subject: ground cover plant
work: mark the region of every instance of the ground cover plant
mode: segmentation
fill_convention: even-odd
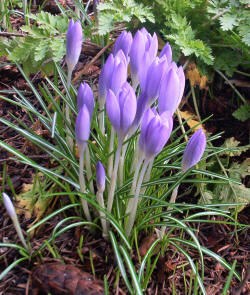
[[[225,163],[218,155],[240,152],[233,145],[215,148],[213,142],[219,139],[221,134],[205,135],[204,124],[209,118],[197,121],[190,127],[191,116],[183,120],[178,109],[185,89],[185,77],[183,68],[172,61],[172,49],[168,43],[159,51],[157,34],[150,34],[144,27],[133,34],[124,30],[116,40],[111,51],[103,61],[97,83],[90,81],[76,85],[72,75],[81,54],[84,35],[80,20],[69,19],[66,41],[66,67],[54,60],[53,65],[54,75],[46,75],[39,85],[35,85],[19,64],[15,63],[29,87],[29,93],[14,88],[15,97],[1,96],[2,101],[15,106],[19,111],[27,114],[29,120],[23,121],[15,114],[10,114],[11,121],[0,117],[0,122],[24,137],[35,148],[49,156],[47,163],[39,163],[4,141],[0,142],[1,147],[14,156],[22,164],[33,167],[37,171],[30,192],[32,201],[36,195],[39,210],[43,213],[54,207],[54,200],[59,200],[55,209],[34,221],[23,236],[11,198],[3,192],[3,202],[12,220],[22,244],[7,242],[0,243],[3,249],[13,248],[19,251],[17,258],[6,266],[0,276],[3,280],[17,267],[29,263],[31,267],[40,261],[46,261],[48,255],[63,263],[40,264],[32,271],[33,293],[61,294],[62,290],[68,294],[77,294],[88,289],[95,294],[150,294],[152,287],[157,292],[158,284],[154,284],[155,273],[161,273],[163,294],[209,294],[208,281],[208,270],[205,261],[209,257],[219,265],[228,276],[220,286],[220,294],[227,294],[235,280],[241,280],[235,261],[231,263],[214,251],[210,250],[198,235],[200,223],[210,226],[224,225],[237,235],[245,232],[247,227],[237,220],[238,213],[248,199],[247,188],[242,189],[242,199],[223,199],[216,203],[207,196],[214,190],[222,191],[229,186],[233,196],[242,180],[235,174],[217,173],[216,165],[223,169]],[[78,265],[86,264],[85,245],[95,242],[96,236],[108,252],[103,255],[103,264],[112,266],[113,278],[105,268],[98,276],[102,283],[68,263],[68,256],[77,257]],[[171,255],[173,262],[176,255],[181,257],[181,262],[165,265],[175,278],[166,288],[163,268],[165,255]],[[49,234],[36,245],[35,238],[40,229],[56,219]],[[75,254],[66,254],[58,244],[65,236],[75,247]],[[197,202],[181,202],[185,186],[190,191],[187,196],[194,196],[197,191],[202,198]],[[89,268],[96,277],[94,252],[89,250]],[[5,176],[7,169],[5,165],[2,190],[6,191]],[[8,176],[7,181],[11,193],[16,194]],[[35,105],[28,100],[30,92],[35,99]],[[247,174],[246,162],[241,175]],[[182,292],[176,279],[181,280]],[[69,279],[75,284],[66,283]],[[75,233],[79,238],[74,241]],[[55,278],[61,283],[55,284]],[[36,132],[40,129],[45,132]]]

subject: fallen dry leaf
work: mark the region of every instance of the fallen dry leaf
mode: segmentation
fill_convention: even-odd
[[[207,82],[208,84],[208,80],[207,76],[201,76],[199,71],[195,63],[194,62],[190,62],[187,67],[186,72],[186,76],[190,81],[191,85],[195,86],[199,86],[200,89],[208,89]]]
[[[187,124],[190,128],[194,128],[193,132],[197,131],[198,129],[202,128],[204,132],[206,132],[202,125],[195,126],[200,123],[199,122],[197,119],[190,118],[195,116],[187,111],[180,111],[180,113],[181,117],[185,120],[190,119],[187,122]],[[193,127],[196,126],[195,128]]]

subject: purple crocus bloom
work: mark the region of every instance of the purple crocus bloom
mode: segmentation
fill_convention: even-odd
[[[132,82],[134,89],[137,87],[139,82],[144,85],[146,77],[147,71],[152,62],[155,58],[157,54],[158,48],[158,40],[156,34],[152,36],[149,34],[145,28],[141,28],[143,29],[137,31],[134,38],[131,46],[130,55],[131,74]]]
[[[123,31],[116,40],[113,49],[113,54],[116,55],[120,49],[121,50],[122,50],[127,60],[128,60],[128,56],[130,51],[133,39],[131,32]]]
[[[104,104],[106,99],[107,91],[110,89],[116,94],[124,83],[126,82],[127,78],[127,61],[125,56],[122,50],[119,50],[116,55],[110,54],[105,64],[102,69],[99,79],[99,101]]]
[[[197,131],[196,131],[190,139],[185,149],[182,162],[182,171],[184,172],[186,171],[195,165],[199,162],[205,150],[206,144],[206,137],[204,133],[201,128]]]
[[[78,90],[77,99],[77,108],[78,112],[80,111],[84,104],[87,106],[89,113],[91,119],[94,107],[94,97],[93,92],[91,88],[88,84],[84,82],[85,83],[81,83]]]
[[[166,73],[162,79],[160,87],[159,96],[159,112],[162,113],[166,111],[170,111],[172,115],[173,115],[180,103],[181,99],[183,95],[185,84],[185,78],[183,68],[181,67],[178,68],[175,63],[172,63],[167,70]]]
[[[77,63],[78,62],[82,47],[83,37],[82,29],[80,21],[78,21],[74,22],[71,18],[71,20],[68,27],[66,41],[66,62],[69,70],[73,71],[73,70]]]
[[[75,133],[76,141],[79,147],[84,148],[86,145],[89,138],[90,132],[90,116],[89,112],[88,107],[84,104],[80,110],[76,119],[75,126]]]
[[[110,121],[117,133],[119,138],[124,138],[128,132],[134,119],[136,112],[136,105],[137,105],[135,93],[133,89],[129,83],[125,82],[121,88],[117,96],[114,93],[111,89],[108,91],[106,105],[107,114]]]
[[[166,44],[163,49],[162,49],[160,54],[159,57],[159,58],[163,58],[161,57],[166,56],[168,64],[170,64],[172,61],[172,50],[170,45],[168,44],[170,43],[166,43]]]
[[[105,189],[105,170],[101,162],[99,161],[98,160],[96,167],[96,182],[97,188],[99,192],[103,192]]]
[[[167,69],[168,65],[167,60],[165,56],[164,56],[160,59],[157,57],[155,58],[149,67],[147,73],[145,83],[145,85],[141,84],[141,88],[144,93],[144,90],[147,97],[147,105],[150,106],[157,98],[159,94],[159,90],[162,79]]]
[[[154,157],[161,151],[168,140],[172,131],[173,125],[173,121],[171,113],[167,111],[159,115],[155,109],[148,109],[145,113],[143,118],[140,137],[139,138],[139,147],[141,151],[148,160]]]

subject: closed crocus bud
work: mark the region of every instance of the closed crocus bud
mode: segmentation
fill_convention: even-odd
[[[199,162],[205,150],[206,144],[206,137],[204,133],[201,128],[197,131],[196,131],[190,139],[185,149],[182,162],[182,171],[184,172],[186,171],[195,165]]]
[[[122,50],[127,60],[128,60],[128,56],[130,51],[133,39],[131,32],[123,31],[120,35],[116,40],[113,49],[113,54],[116,55],[120,49],[121,50]]]
[[[77,99],[77,108],[78,112],[80,111],[84,104],[87,106],[89,113],[91,119],[94,107],[94,97],[93,92],[91,88],[88,84],[84,82],[85,83],[81,83],[78,90]]]
[[[160,54],[159,57],[159,58],[163,58],[161,57],[166,56],[168,64],[170,64],[172,61],[172,50],[170,45],[168,44],[170,43],[166,43],[166,44],[163,49],[162,49]]]
[[[173,125],[173,121],[171,113],[167,111],[160,115],[154,110],[149,109],[145,113],[142,123],[141,133],[139,139],[139,147],[141,151],[147,159],[151,159],[157,155],[161,151],[168,140],[172,131]]]
[[[82,47],[83,37],[82,29],[80,21],[78,21],[74,22],[71,18],[68,29],[67,33],[66,42],[66,62],[69,70],[73,71],[73,70],[77,63],[78,62]]]
[[[3,200],[4,204],[5,207],[8,213],[12,220],[15,219],[17,220],[17,217],[15,209],[11,200],[7,194],[3,192],[2,195]]]
[[[159,96],[159,112],[162,113],[166,111],[171,111],[169,112],[173,115],[180,103],[183,93],[185,85],[185,78],[184,73],[182,67],[177,67],[175,63],[172,63],[166,73],[162,79],[160,87]]]
[[[144,93],[144,90],[147,97],[147,103],[149,107],[157,98],[159,94],[159,90],[162,78],[164,75],[167,69],[168,65],[167,60],[165,56],[162,57],[164,58],[158,59],[160,58],[156,57],[150,66],[147,73],[145,86],[141,84],[141,88]]]
[[[131,46],[130,55],[131,76],[134,89],[137,87],[139,82],[144,85],[146,77],[147,71],[152,62],[155,58],[157,54],[158,48],[158,39],[155,33],[152,37],[145,28],[137,31],[134,38]]]
[[[99,101],[104,105],[106,99],[107,93],[107,92],[110,88],[115,94],[116,95],[119,90],[124,83],[126,82],[127,78],[127,61],[125,56],[122,50],[119,50],[117,54],[116,55],[110,54],[107,60],[102,69],[99,79]]]
[[[107,95],[106,108],[108,117],[112,125],[120,138],[124,138],[128,132],[130,128],[135,117],[136,111],[136,107],[137,103],[135,94],[133,89],[129,83],[125,82],[119,92],[117,97],[112,90],[109,90]]]
[[[97,162],[96,169],[96,182],[97,188],[99,192],[103,192],[105,189],[105,170],[101,162]]]
[[[89,112],[88,107],[84,104],[82,108],[80,110],[76,119],[75,126],[75,131],[76,141],[79,147],[84,148],[86,145],[89,138],[90,132],[90,116]]]

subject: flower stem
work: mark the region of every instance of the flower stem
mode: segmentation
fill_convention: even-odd
[[[106,239],[108,236],[107,223],[105,217],[105,213],[101,211],[99,211],[100,216],[101,218],[101,222],[103,230],[103,237]],[[104,201],[103,196],[103,192],[97,191],[96,197],[97,199],[98,204],[104,209],[105,209]]]
[[[138,182],[136,190],[134,200],[133,198],[133,203],[132,210],[131,210],[126,229],[126,232],[127,236],[130,236],[132,228],[134,224],[136,215],[137,208],[139,200],[139,195],[141,187],[145,172],[146,172],[147,167],[149,163],[149,161],[147,158],[144,162],[141,172]]]
[[[113,127],[111,127],[110,143],[109,144],[109,154],[111,154],[109,157],[108,162],[108,169],[107,173],[109,178],[111,178],[111,176],[113,169],[113,159],[114,157],[112,153],[114,146],[114,139],[115,131]]]
[[[26,249],[29,251],[29,248],[27,244],[23,235],[22,230],[20,226],[20,224],[17,218],[16,216],[16,218],[12,218],[12,221],[16,230],[18,236],[21,242],[25,248]]]
[[[79,168],[79,175],[80,191],[81,193],[85,193],[86,189],[84,177],[83,173],[84,159],[84,146],[79,146],[80,159]],[[81,198],[81,201],[84,213],[88,221],[91,221],[91,218],[89,210],[87,201],[83,198]]]
[[[123,174],[124,164],[126,151],[128,146],[128,142],[124,145],[123,145],[122,149],[122,153],[120,158],[119,167],[119,172],[118,170],[119,176],[119,186],[121,187],[123,184]]]
[[[87,173],[87,177],[89,184],[89,188],[91,193],[94,194],[94,187],[92,177],[91,163],[90,154],[88,146],[86,148],[86,158],[85,156],[86,160],[85,165]]]
[[[122,145],[123,140],[120,138],[118,138],[118,143],[117,150],[115,156],[115,161],[114,166],[110,180],[110,185],[108,195],[108,200],[107,209],[110,214],[111,212],[114,198],[114,194],[116,186],[117,174],[119,162]]]
[[[135,170],[132,184],[130,192],[130,196],[134,196],[135,194],[136,189],[136,185],[140,169],[141,165],[143,161],[143,160],[142,156],[138,161],[138,163]],[[134,198],[130,198],[128,203],[127,206],[126,210],[126,214],[129,214],[131,212],[134,202]]]
[[[100,112],[98,116],[99,123],[99,127],[102,134],[104,135],[105,133],[105,114],[104,103],[100,102],[99,105],[99,110]]]
[[[150,160],[146,173],[144,178],[144,182],[148,182],[150,179],[152,169],[154,161],[154,157],[152,160]],[[146,186],[142,188],[140,192],[140,193],[142,196],[145,192],[147,187]]]
[[[172,192],[171,197],[169,203],[174,204],[175,204],[176,199],[178,192],[179,184],[177,187],[176,186]],[[162,239],[164,235],[166,230],[166,226],[164,226],[166,225],[162,226],[160,231],[159,233],[159,237]],[[167,211],[171,210],[172,207],[170,205],[167,209]]]
[[[70,148],[71,151],[73,151],[73,140],[71,136],[70,135],[70,130],[66,124],[66,139],[67,143]],[[67,82],[67,86],[70,96],[70,88],[72,75],[73,69],[68,69]],[[71,126],[70,111],[69,106],[70,105],[66,104],[65,111],[66,120]]]

